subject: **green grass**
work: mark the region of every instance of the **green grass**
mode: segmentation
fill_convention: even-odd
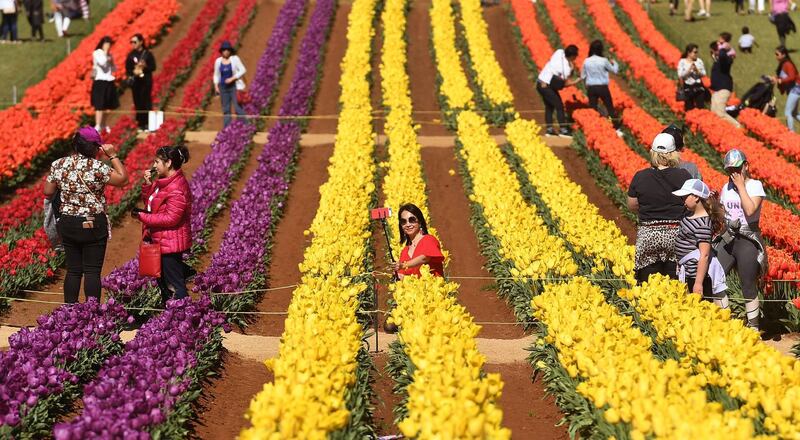
[[[23,41],[22,44],[0,44],[0,59],[4,59],[0,66],[0,109],[12,105],[12,87],[16,84],[18,101],[22,99],[25,89],[43,79],[49,70],[59,63],[67,54],[67,39],[57,38],[54,23],[44,22],[43,27],[45,38],[45,42],[31,41],[31,29],[23,10],[18,16],[18,38]],[[73,20],[69,28],[71,49],[75,49],[82,39],[93,31],[96,25],[120,0],[95,0],[90,2],[91,12],[91,20]],[[45,1],[45,13],[49,12],[49,1]]]
[[[684,3],[680,2],[679,15],[669,16],[669,7],[667,1],[649,5],[651,17],[654,23],[669,40],[682,51],[688,43],[696,43],[700,48],[700,53],[709,74],[712,63],[708,47],[709,43],[717,39],[720,32],[728,31],[733,35],[732,45],[737,48],[737,55],[732,72],[736,94],[741,97],[763,74],[774,75],[777,64],[774,54],[774,49],[780,43],[774,26],[765,15],[739,15],[734,13],[734,2],[713,2],[711,9],[711,17],[686,23],[683,19]],[[748,26],[759,47],[754,47],[752,55],[740,52],[737,44],[743,26]],[[788,35],[786,43],[790,49],[800,49],[800,38],[797,33]],[[778,92],[776,87],[775,92],[778,99],[777,106],[779,115],[781,117],[785,100]],[[793,53],[796,62],[800,61],[800,53]],[[792,13],[795,23],[800,19],[797,13]],[[695,1],[695,13],[698,8]],[[749,5],[745,0],[745,8]]]

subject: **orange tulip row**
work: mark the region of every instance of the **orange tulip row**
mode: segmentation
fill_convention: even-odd
[[[94,113],[90,107],[89,98],[92,81],[89,74],[92,68],[92,54],[98,41],[105,35],[111,36],[115,41],[126,41],[136,33],[141,33],[147,40],[151,40],[163,32],[164,28],[178,11],[179,6],[176,0],[153,1],[149,0],[125,0],[96,27],[93,33],[84,39],[74,52],[49,72],[45,79],[28,89],[21,103],[0,112],[0,132],[4,133],[4,141],[0,147],[0,182],[8,183],[16,174],[23,173],[35,158],[47,152],[55,141],[68,138],[78,126],[82,113]],[[111,49],[112,56],[119,68],[123,66],[128,46],[124,44],[114,44]]]
[[[796,162],[800,162],[800,134],[794,132],[789,129],[777,119],[770,117],[755,109],[747,108],[740,113],[738,119],[748,130],[767,143],[776,149],[785,156]]]

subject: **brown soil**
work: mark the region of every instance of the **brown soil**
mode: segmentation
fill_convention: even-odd
[[[204,0],[187,0],[180,3],[180,8],[177,13],[178,19],[171,25],[167,35],[163,36],[159,44],[150,49],[156,60],[157,64],[162,63],[171,51],[189,30],[195,18],[206,3]],[[131,111],[134,109],[132,95],[129,90],[120,96],[120,111]],[[112,113],[109,117],[109,125],[112,124],[125,113]],[[128,41],[121,41],[117,44],[128,44]],[[232,11],[229,6],[228,13]]]
[[[250,425],[244,417],[252,398],[263,389],[264,384],[273,382],[273,373],[267,369],[263,363],[245,359],[238,355],[225,351],[220,376],[214,380],[206,387],[200,400],[201,407],[198,411],[196,421],[194,425],[197,437],[208,440],[237,438],[241,430]]]
[[[503,426],[512,430],[512,439],[569,439],[566,426],[556,426],[562,417],[552,397],[546,395],[541,380],[532,381],[533,369],[526,361],[506,364],[486,364],[484,370],[488,373],[500,373],[504,386],[502,395],[500,399],[500,406],[503,411]]]
[[[372,386],[377,398],[373,401],[374,411],[374,422],[378,436],[393,435],[398,435],[399,431],[394,424],[394,419],[393,408],[401,401],[400,396],[393,393],[392,389],[395,383],[390,375],[386,372],[385,368],[388,361],[388,353],[384,352],[376,353],[371,353],[372,359],[375,365],[376,371],[372,372],[375,380]]]
[[[407,68],[410,80],[410,88],[413,101],[415,122],[420,124],[419,134],[429,136],[441,136],[452,135],[441,122],[442,115],[440,111],[436,86],[436,70],[431,50],[431,29],[429,15],[429,9],[431,5],[430,0],[414,0],[408,14],[407,27],[407,45],[408,61]]]
[[[318,189],[327,179],[328,160],[333,150],[333,145],[328,146],[301,148],[299,155],[295,177],[291,184],[283,216],[273,237],[272,254],[269,271],[269,286],[285,286],[299,283],[301,275],[298,266],[303,260],[303,253],[310,240],[302,232],[310,226],[320,199]],[[246,333],[267,336],[281,336],[286,315],[262,315],[246,329]],[[291,300],[293,289],[288,288],[267,292],[257,307],[257,311],[285,312]]]
[[[505,7],[498,6],[483,8],[483,16],[489,28],[489,36],[497,59],[510,86],[514,99],[514,106],[523,118],[536,120],[537,123],[544,124],[543,104],[541,98],[535,90],[534,82],[535,78],[525,65],[520,54],[517,41]]]
[[[347,20],[351,7],[350,3],[339,3],[336,15],[326,48],[321,80],[318,85],[317,94],[312,112],[312,116],[323,117],[325,119],[312,119],[307,131],[311,133],[335,133],[337,126],[337,116],[339,112],[339,97],[341,89],[339,85],[341,74],[340,64],[343,58],[347,45],[346,37],[347,27]]]

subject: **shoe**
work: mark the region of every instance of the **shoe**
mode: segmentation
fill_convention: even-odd
[[[567,138],[571,139],[573,137],[570,129],[566,128],[561,128],[563,129],[560,129],[558,136],[563,138]]]
[[[109,126],[105,126],[104,128],[106,133],[107,133],[107,134],[111,132],[111,128]]]
[[[557,135],[554,128],[551,127],[546,129],[545,136],[550,137],[555,136]]]
[[[617,129],[616,132],[617,136],[621,138],[625,137],[624,136],[624,132],[620,129]]]

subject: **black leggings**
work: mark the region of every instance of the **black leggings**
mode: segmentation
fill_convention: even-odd
[[[103,214],[95,216],[92,228],[83,228],[85,218],[72,216],[62,215],[57,224],[57,229],[62,238],[65,251],[67,273],[64,283],[64,302],[69,303],[78,303],[80,286],[83,278],[85,296],[100,299],[101,288],[100,275],[102,269],[108,236],[107,217]]]
[[[760,265],[757,259],[759,252],[758,246],[749,239],[737,236],[732,242],[722,247],[717,249],[717,257],[726,272],[728,272],[735,266],[741,282],[742,288],[742,294],[747,301],[745,307],[747,316],[748,324],[752,326],[757,326],[760,313],[760,306],[758,298],[758,283],[760,271]]]
[[[648,281],[650,275],[656,274],[660,274],[668,276],[673,279],[677,279],[677,263],[674,261],[659,261],[636,270],[635,275],[638,285]]]
[[[701,109],[705,108],[705,88],[685,88],[684,91],[685,98],[684,105],[685,111],[693,109]]]
[[[173,297],[173,291],[175,299],[181,299],[188,296],[186,285],[186,280],[189,267],[182,261],[182,253],[171,253],[169,254],[162,254],[161,259],[162,268],[161,272],[161,276],[158,280],[158,285],[161,291],[162,299],[164,303]]]
[[[707,274],[702,283],[703,288],[702,299],[705,301],[712,302],[714,295],[712,285],[712,280]],[[685,279],[686,285],[687,283],[689,293],[692,293],[696,278],[688,277],[688,275]]]
[[[537,91],[543,99],[545,107],[545,120],[547,128],[551,128],[553,124],[553,112],[555,111],[558,122],[561,128],[567,128],[563,102],[558,92],[548,87],[541,87],[541,84],[537,83]]]
[[[152,80],[135,80],[131,88],[134,104],[136,111],[136,116],[137,124],[140,129],[148,129],[149,116],[148,111],[152,110],[152,101],[151,97],[152,85]]]
[[[608,117],[610,117],[615,128],[619,128],[620,122],[617,118],[617,114],[614,109],[612,97],[608,85],[593,85],[587,87],[587,93],[589,101],[589,105],[594,109],[600,113],[603,114],[600,110],[598,104],[598,100],[602,100],[604,106]]]

